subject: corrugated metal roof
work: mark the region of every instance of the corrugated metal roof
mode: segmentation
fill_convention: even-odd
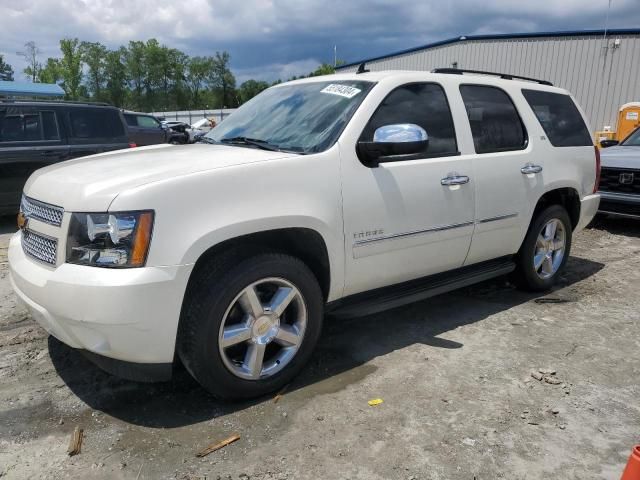
[[[59,85],[55,84],[6,81],[0,81],[0,95],[19,96],[57,97],[64,96],[64,90]]]
[[[379,56],[361,60],[338,66],[335,70],[355,66],[360,64],[388,58],[459,42],[474,40],[503,40],[529,38],[552,37],[596,36],[604,36],[606,30],[574,30],[572,31],[545,32],[515,33],[461,36],[406,49]],[[606,32],[607,36],[636,34],[640,35],[640,27],[633,29],[608,29]]]

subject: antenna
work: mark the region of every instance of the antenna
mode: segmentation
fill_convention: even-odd
[[[365,68],[365,62],[364,62],[360,64],[356,73],[357,74],[367,73],[371,71]]]

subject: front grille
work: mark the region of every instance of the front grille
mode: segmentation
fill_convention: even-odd
[[[603,167],[601,171],[599,190],[631,194],[640,194],[640,170],[636,169],[627,169]]]
[[[64,212],[64,208],[60,207],[35,200],[23,195],[21,203],[21,211],[26,217],[36,219],[55,226],[59,226],[61,225]]]
[[[22,246],[25,254],[42,262],[55,266],[57,258],[57,240],[52,238],[35,233],[29,230],[22,230]]]

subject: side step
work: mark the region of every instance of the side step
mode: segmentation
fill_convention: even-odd
[[[402,283],[352,295],[327,304],[325,309],[327,313],[341,317],[354,317],[372,314],[425,299],[512,272],[516,267],[512,256],[509,256],[476,264]]]

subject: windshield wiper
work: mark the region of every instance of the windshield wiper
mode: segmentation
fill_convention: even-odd
[[[264,150],[275,151],[281,151],[278,145],[271,144],[268,141],[240,136],[236,137],[224,138],[219,141],[222,143],[236,145],[247,145],[256,147]]]
[[[195,143],[202,143],[213,144],[217,144],[220,143],[205,136],[201,136],[203,137],[198,138]]]

